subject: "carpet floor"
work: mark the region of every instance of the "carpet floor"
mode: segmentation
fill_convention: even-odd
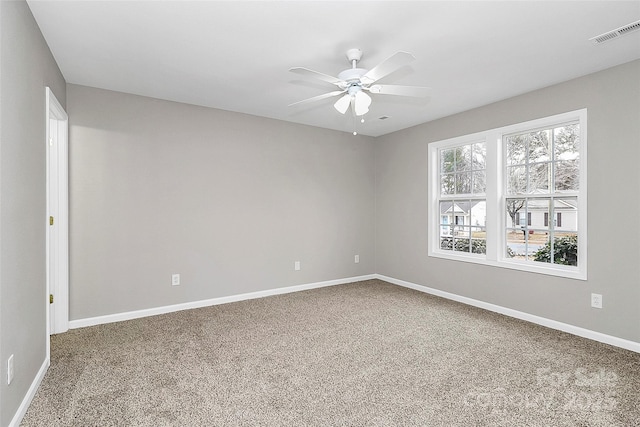
[[[610,346],[376,280],[355,283],[263,298],[72,330],[51,338],[51,365],[22,422],[21,426],[630,426],[640,426],[640,354]]]

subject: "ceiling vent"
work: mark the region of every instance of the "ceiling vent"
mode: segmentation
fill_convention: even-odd
[[[616,29],[592,38],[588,40],[590,40],[597,44],[605,42],[619,37],[630,33],[636,31],[640,30],[640,21],[634,22]]]
[[[379,117],[379,120],[385,120],[389,118],[389,116],[383,116]]]

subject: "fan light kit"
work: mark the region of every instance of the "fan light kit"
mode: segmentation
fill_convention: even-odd
[[[343,95],[335,102],[334,108],[344,115],[350,106],[354,117],[362,116],[367,113],[372,102],[372,98],[367,92],[373,94],[418,97],[429,97],[430,88],[424,87],[374,84],[379,80],[415,60],[412,54],[400,51],[385,60],[370,70],[357,67],[357,62],[361,60],[363,54],[360,49],[349,49],[345,54],[353,67],[341,72],[335,77],[302,67],[293,67],[289,71],[305,76],[313,77],[337,86],[337,90],[290,104],[292,106],[309,103],[336,96]],[[354,130],[354,135],[358,134]]]

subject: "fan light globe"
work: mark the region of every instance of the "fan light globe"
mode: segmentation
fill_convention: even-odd
[[[338,100],[334,105],[335,109],[342,114],[345,114],[347,110],[349,107],[351,100],[351,95],[347,94],[346,94],[339,99]]]
[[[372,101],[370,96],[361,91],[357,91],[354,96],[353,101],[355,104],[355,112],[356,116],[361,116],[365,114],[369,111],[369,107]]]

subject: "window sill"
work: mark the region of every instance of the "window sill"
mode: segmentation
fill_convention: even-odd
[[[528,262],[509,259],[497,260],[493,260],[487,259],[485,255],[460,253],[453,253],[450,251],[439,251],[430,251],[428,255],[431,257],[484,265],[546,275],[578,280],[587,280],[586,272],[578,267],[559,265],[555,265],[544,263],[538,263],[532,264]]]

